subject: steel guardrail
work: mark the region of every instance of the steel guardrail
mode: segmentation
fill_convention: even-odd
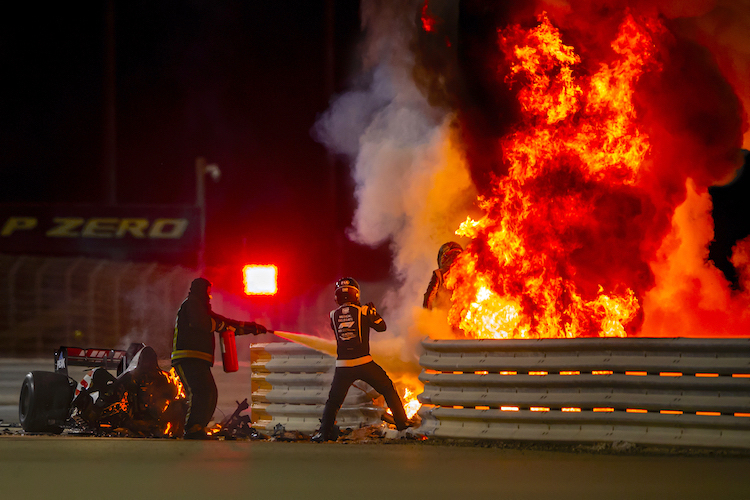
[[[555,441],[577,442],[626,441],[642,444],[750,448],[750,339],[614,338],[585,338],[577,339],[503,340],[424,340],[420,379],[425,387],[420,397],[422,424],[419,430],[426,436],[453,438]]]
[[[318,428],[333,377],[336,362],[333,357],[295,343],[280,342],[275,343],[251,344],[251,419],[255,427],[271,431],[280,423],[286,430],[312,433]],[[359,380],[351,387],[337,416],[337,425],[342,428],[358,428],[363,426],[380,424],[385,408],[374,402],[379,394],[367,384]]]

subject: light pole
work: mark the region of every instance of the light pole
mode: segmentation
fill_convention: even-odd
[[[195,162],[196,180],[196,205],[199,210],[200,238],[198,254],[198,269],[199,273],[203,273],[205,266],[205,244],[206,222],[205,176],[206,174],[210,175],[214,182],[218,182],[221,176],[221,172],[217,164],[208,164],[207,166],[205,157],[198,157]]]

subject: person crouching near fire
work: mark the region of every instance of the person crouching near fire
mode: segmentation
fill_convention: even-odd
[[[369,346],[369,333],[371,328],[379,332],[386,331],[386,324],[371,301],[366,305],[360,305],[360,286],[354,278],[342,278],[335,283],[335,300],[340,307],[330,312],[331,326],[335,333],[337,345],[337,358],[333,381],[324,410],[319,431],[311,439],[315,442],[322,442],[334,439],[333,430],[336,416],[341,407],[350,386],[357,380],[362,380],[370,385],[383,396],[392,412],[397,429],[401,431],[410,426],[401,400],[391,380],[383,368],[373,361]]]
[[[443,244],[439,249],[437,258],[438,268],[433,271],[430,282],[424,295],[423,306],[426,309],[450,309],[451,293],[445,286],[445,276],[453,263],[463,250],[460,244],[452,241]]]
[[[214,362],[215,332],[221,332],[233,328],[236,336],[249,334],[258,335],[268,332],[266,328],[258,323],[233,320],[214,313],[211,308],[211,282],[204,278],[198,278],[192,281],[188,295],[179,308],[176,320],[171,357],[171,364],[175,369],[185,390],[187,401],[187,410],[184,434],[184,439],[207,439],[206,428],[212,417],[217,405],[218,391],[211,369]]]

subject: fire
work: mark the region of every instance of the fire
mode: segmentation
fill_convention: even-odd
[[[429,11],[429,0],[425,0],[421,10],[421,18],[422,26],[425,31],[430,32],[434,31],[436,23],[436,19]]]
[[[411,419],[417,412],[421,407],[421,403],[417,399],[417,394],[413,391],[406,387],[404,390],[402,399],[404,404],[404,408],[406,412],[407,418]]]
[[[186,398],[186,394],[182,383],[174,367],[171,367],[168,372],[163,372],[165,376],[171,384],[175,386],[177,390],[177,393],[175,399],[181,399]]]
[[[597,70],[586,72],[574,47],[564,43],[560,32],[543,13],[530,31],[515,25],[498,32],[498,43],[507,60],[506,84],[516,91],[524,120],[500,141],[508,175],[495,177],[492,186],[477,201],[485,216],[477,220],[468,217],[455,233],[472,241],[451,267],[445,283],[452,292],[452,306],[447,320],[471,338],[522,338],[595,336],[624,337],[637,318],[641,304],[625,273],[613,273],[613,277],[584,275],[577,260],[591,250],[586,247],[590,234],[607,234],[606,213],[599,213],[608,196],[637,198],[640,194],[638,182],[649,160],[650,144],[648,135],[639,123],[633,98],[635,86],[645,72],[659,69],[654,43],[661,29],[657,21],[626,16],[611,44],[612,61],[600,63]]]
[[[422,406],[418,399],[418,395],[421,391],[421,385],[416,379],[412,380],[410,375],[403,375],[396,385],[403,388],[399,391],[406,415],[408,419],[412,419],[417,413]],[[392,415],[392,411],[389,407],[386,411],[388,414]]]

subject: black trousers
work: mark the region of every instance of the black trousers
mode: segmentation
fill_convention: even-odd
[[[217,387],[211,371],[211,364],[205,360],[190,358],[175,360],[174,365],[184,387],[188,404],[185,427],[185,433],[201,431],[208,425],[216,408],[218,396]]]
[[[407,419],[402,402],[391,380],[383,369],[376,362],[372,361],[362,365],[351,367],[336,367],[332,384],[322,417],[320,431],[326,439],[330,439],[336,416],[342,405],[350,386],[357,380],[361,380],[369,384],[379,393],[383,395],[392,413],[398,430],[404,430],[407,426]]]

